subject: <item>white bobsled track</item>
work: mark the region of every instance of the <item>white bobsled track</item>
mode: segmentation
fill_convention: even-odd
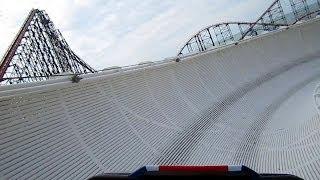
[[[67,78],[34,83],[0,87],[1,176],[5,179],[84,179],[97,174],[112,172],[131,172],[144,165],[218,165],[222,164],[235,165],[245,165],[260,173],[290,173],[308,179],[320,179],[320,121],[313,93],[320,82],[320,18],[241,42],[238,44],[182,58],[180,62],[167,61],[125,70],[118,69],[91,75],[84,75],[79,83],[73,83]]]

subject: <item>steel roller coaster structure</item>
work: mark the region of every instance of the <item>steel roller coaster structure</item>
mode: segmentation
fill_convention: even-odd
[[[77,56],[70,48],[58,29],[56,29],[53,23],[45,12],[34,8],[29,14],[18,34],[4,56],[0,66],[0,80],[1,84],[14,84],[28,82],[41,81],[47,79],[51,76],[69,73],[75,74],[92,73],[96,71]]]
[[[277,0],[272,3],[264,13],[254,22],[225,22],[212,25],[206,27],[202,29],[190,38],[179,51],[178,54],[179,56],[193,53],[201,52],[208,49],[217,48],[223,45],[231,44],[247,38],[268,32],[273,31],[282,27],[286,27],[290,25],[294,24],[302,20],[306,20],[315,17],[319,13],[320,9],[320,0]]]
[[[93,73],[97,71],[90,66],[72,51],[60,32],[54,25],[44,10],[33,9],[28,16],[13,42],[8,49],[0,63],[0,85],[25,83],[45,80],[55,76],[61,76],[75,74]],[[302,20],[310,19],[318,15],[320,11],[320,0],[276,0],[271,5],[255,22],[225,22],[207,26],[191,37],[178,52],[178,56],[182,56],[200,52],[230,44],[237,43],[238,41],[265,33],[294,24]]]

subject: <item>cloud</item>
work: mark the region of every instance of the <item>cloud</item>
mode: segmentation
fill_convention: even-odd
[[[273,0],[262,1],[256,0],[178,0],[174,1],[152,0],[141,1],[139,0],[111,0],[107,1],[99,0],[57,0],[53,1],[33,0],[11,0],[3,2],[0,11],[0,20],[2,24],[0,31],[1,42],[0,47],[0,55],[4,53],[5,49],[10,43],[21,25],[28,12],[32,7],[45,9],[55,24],[60,30],[73,50],[88,63],[97,69],[101,69],[108,66],[134,64],[143,61],[148,61],[157,60],[176,55],[178,50],[190,36],[205,26],[223,21],[232,20],[253,20],[261,14]]]

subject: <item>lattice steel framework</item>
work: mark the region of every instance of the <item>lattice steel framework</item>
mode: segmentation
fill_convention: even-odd
[[[226,23],[221,23],[209,26],[199,31],[196,35],[192,36],[182,48],[179,52],[179,55],[192,53],[195,52],[199,52],[204,51],[211,48],[229,44],[237,42],[246,32],[253,24],[249,22],[224,22]],[[266,30],[275,29],[281,26],[287,26],[287,24],[279,24],[263,23],[259,23],[259,25],[247,33],[251,36],[257,35]]]
[[[275,0],[261,16],[254,22],[227,22],[211,25],[201,30],[190,38],[179,51],[177,56],[200,52],[205,50],[219,47],[223,45],[235,43],[243,39],[279,29],[281,27],[285,27],[295,23],[301,20],[306,20],[315,17],[319,13],[320,9],[320,0]]]
[[[77,56],[70,48],[58,29],[56,29],[53,23],[45,12],[34,8],[29,14],[22,27],[1,61],[0,68],[0,84],[16,84],[26,82],[31,82],[45,80],[52,76],[56,76],[67,73],[72,74],[92,73],[96,71]]]

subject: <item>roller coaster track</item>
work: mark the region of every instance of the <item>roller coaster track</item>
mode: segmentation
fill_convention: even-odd
[[[116,68],[96,73],[79,75],[81,80],[77,83],[72,83],[68,77],[52,79],[39,82],[18,84],[0,87],[0,124],[1,134],[0,173],[3,179],[86,179],[95,175],[105,173],[130,173],[142,166],[149,165],[245,165],[260,173],[288,173],[307,179],[320,179],[320,148],[319,144],[320,134],[319,98],[320,66],[320,17],[310,20],[292,25],[283,30],[274,32],[216,50],[183,57],[177,62],[173,60],[147,64],[129,68]]]
[[[268,32],[276,30],[282,27],[286,27],[290,25],[295,24],[297,21],[310,19],[316,16],[320,9],[320,4],[319,0],[277,0],[272,3],[264,13],[254,22],[225,22],[212,25],[202,29],[190,38],[179,51],[178,56],[205,51],[209,49],[216,48],[229,44],[236,43],[246,38],[247,38]],[[282,7],[286,7],[285,9]]]
[[[63,73],[70,73],[74,74],[91,73],[96,71],[78,57],[70,48],[58,29],[55,29],[54,25],[45,12],[35,9],[31,10],[22,27],[18,33],[11,46],[9,47],[0,64],[0,84],[14,84],[26,82],[43,81],[41,80],[49,79],[49,77]]]
[[[156,62],[146,62],[133,66],[108,68],[100,72],[75,75],[63,75],[59,78],[50,78],[44,82],[22,83],[12,76],[12,85],[0,86],[0,179],[87,179],[98,174],[111,173],[130,173],[143,166],[149,165],[153,167],[179,165],[186,166],[199,166],[234,165],[238,167],[247,166],[259,173],[279,173],[292,174],[305,179],[320,180],[320,35],[320,18],[316,17],[319,5],[314,0],[313,6],[308,6],[310,12],[301,14],[301,7],[287,19],[288,26],[283,29],[270,22],[240,23],[221,23],[221,27],[245,26],[244,32],[237,35],[239,39],[250,29],[245,38],[227,46],[216,44],[217,49],[213,50],[206,49],[196,54],[170,58]],[[61,62],[59,72],[68,72],[70,67]],[[270,33],[256,37],[254,30],[259,34],[270,32],[269,28],[275,29]],[[50,58],[44,61],[57,62]],[[53,65],[48,69],[54,73]],[[60,52],[58,47],[51,50]],[[77,77],[72,82],[69,77]],[[75,69],[73,73],[80,72]]]
[[[39,81],[45,80],[51,77],[75,74],[92,73],[96,71],[87,64],[72,51],[67,43],[62,36],[59,30],[55,28],[52,22],[44,11],[33,9],[30,13],[14,41],[7,51],[0,64],[0,85]],[[305,20],[315,17],[319,13],[320,5],[319,0],[276,0],[271,5],[255,22],[225,22],[211,25],[201,30],[190,38],[178,52],[178,56],[205,51],[209,49],[216,48],[226,45],[236,43],[244,39],[279,29],[297,23],[298,21]]]

